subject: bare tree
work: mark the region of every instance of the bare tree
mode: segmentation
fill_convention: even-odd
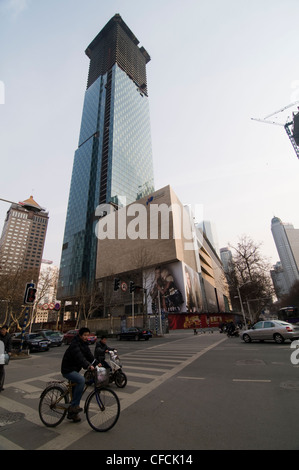
[[[261,254],[260,249],[262,244],[257,244],[249,236],[242,236],[236,246],[229,245],[233,252],[233,257],[229,272],[227,276],[233,308],[240,310],[240,301],[238,293],[238,288],[242,299],[245,303],[245,309],[255,322],[263,309],[267,306],[272,304],[272,298],[274,294],[274,289],[270,275],[270,262]]]
[[[82,280],[79,287],[78,291],[79,313],[77,320],[76,328],[82,319],[86,327],[87,325],[88,319],[92,317],[92,316],[99,308],[103,300],[103,296],[99,289],[99,288],[96,282],[93,283],[91,287],[85,280]]]
[[[1,323],[7,323],[11,326],[15,325],[17,329],[21,329],[21,325],[23,321],[25,308],[23,304],[24,300],[25,286],[32,278],[33,273],[29,270],[25,270],[18,268],[9,271],[2,269],[0,273],[0,289],[1,311]]]

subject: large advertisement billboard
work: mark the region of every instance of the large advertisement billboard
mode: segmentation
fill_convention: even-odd
[[[144,285],[147,290],[147,312],[150,314],[167,313],[184,313],[201,312],[203,307],[202,304],[202,297],[198,273],[184,263],[178,261],[171,263],[157,266],[154,268],[145,270],[144,275]]]

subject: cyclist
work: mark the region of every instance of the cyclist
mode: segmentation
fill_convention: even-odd
[[[82,368],[93,370],[97,362],[94,358],[88,345],[88,336],[90,332],[89,328],[83,327],[73,339],[70,345],[64,354],[61,365],[61,373],[66,379],[76,384],[73,389],[73,394],[72,401],[69,408],[67,417],[75,422],[82,421],[77,414],[83,410],[80,407],[80,401],[84,390],[85,382],[85,378],[79,372]]]
[[[95,357],[97,361],[101,363],[102,367],[104,367],[110,371],[111,369],[110,365],[105,361],[105,353],[109,352],[110,351],[114,351],[114,348],[111,348],[107,346],[107,337],[104,335],[102,335],[100,341],[96,342],[95,353]]]

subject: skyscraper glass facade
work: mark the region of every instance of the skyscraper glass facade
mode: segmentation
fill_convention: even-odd
[[[283,273],[282,273],[287,291],[289,291],[295,282],[299,280],[299,271],[298,267],[299,263],[299,229],[294,229],[293,225],[284,223],[277,217],[274,217],[271,222],[271,229],[272,233],[279,256]]]
[[[85,53],[91,58],[87,89],[85,95],[78,149],[75,153],[62,251],[58,292],[59,299],[75,296],[82,279],[89,283],[94,279],[95,271],[97,247],[95,210],[99,204],[111,202],[118,205],[128,204],[153,192],[154,188],[149,107],[147,92],[145,65],[150,59],[144,48],[138,48],[138,41],[119,15],[115,15],[90,45]]]

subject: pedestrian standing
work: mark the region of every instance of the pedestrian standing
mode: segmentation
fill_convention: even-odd
[[[4,384],[5,376],[5,372],[4,368],[5,364],[5,353],[9,357],[11,356],[11,352],[12,346],[11,336],[8,332],[8,327],[7,325],[3,325],[0,330],[0,341],[3,342],[2,348],[4,353],[3,355],[3,359],[0,364],[0,392],[4,390],[3,386]],[[3,347],[4,344],[4,349]]]

